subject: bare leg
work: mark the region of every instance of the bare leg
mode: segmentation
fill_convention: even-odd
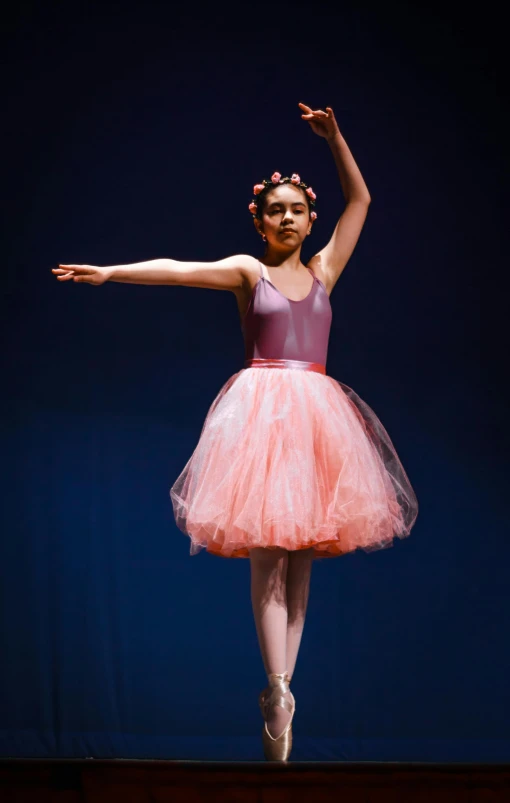
[[[270,549],[257,547],[250,550],[251,580],[251,597],[257,634],[265,670],[267,675],[271,673],[284,673],[287,669],[286,641],[287,637],[287,613],[286,584],[288,560],[288,551],[281,548]],[[290,718],[289,712],[277,705],[273,705],[268,713],[267,727],[271,735],[276,738],[284,729]],[[285,696],[291,699],[289,692]]]
[[[288,552],[288,562],[286,586],[287,594],[287,614],[288,618],[286,642],[287,672],[292,678],[294,671],[304,626],[309,594],[310,581],[314,550],[312,548]]]

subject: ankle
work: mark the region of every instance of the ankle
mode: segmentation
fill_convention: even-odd
[[[268,679],[268,687],[271,689],[280,688],[282,692],[288,689],[289,679],[288,675],[286,671],[280,673],[268,673],[267,677]]]
[[[272,673],[267,673],[268,682],[271,682],[272,677],[276,683],[282,680],[290,682],[291,676],[287,670],[284,671],[280,673]]]

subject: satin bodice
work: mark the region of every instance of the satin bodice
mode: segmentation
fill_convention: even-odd
[[[280,292],[263,273],[264,266],[260,263],[260,277],[253,289],[247,310],[241,324],[245,346],[245,359],[259,358],[297,360],[306,361],[326,365],[329,339],[332,317],[332,309],[327,291],[323,283],[314,275],[312,270],[308,268],[314,279],[311,291],[304,299],[296,301],[289,299]]]

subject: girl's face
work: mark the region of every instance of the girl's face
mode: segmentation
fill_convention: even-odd
[[[295,247],[301,243],[310,231],[312,224],[310,220],[308,204],[302,190],[291,184],[276,185],[265,199],[265,204],[261,222],[256,219],[258,230],[266,235],[268,244],[278,247]]]

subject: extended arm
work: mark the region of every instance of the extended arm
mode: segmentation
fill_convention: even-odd
[[[246,270],[250,269],[253,258],[247,255],[239,254],[212,262],[186,262],[163,258],[130,264],[100,267],[88,265],[59,264],[58,269],[51,269],[61,281],[70,280],[98,285],[108,281],[138,284],[176,285],[236,291],[243,284]]]
[[[139,284],[151,284],[162,285],[166,284],[177,283],[171,281],[176,275],[175,268],[179,263],[167,258],[159,258],[130,264],[110,266],[110,267],[103,269],[109,271],[107,280],[115,282]]]

